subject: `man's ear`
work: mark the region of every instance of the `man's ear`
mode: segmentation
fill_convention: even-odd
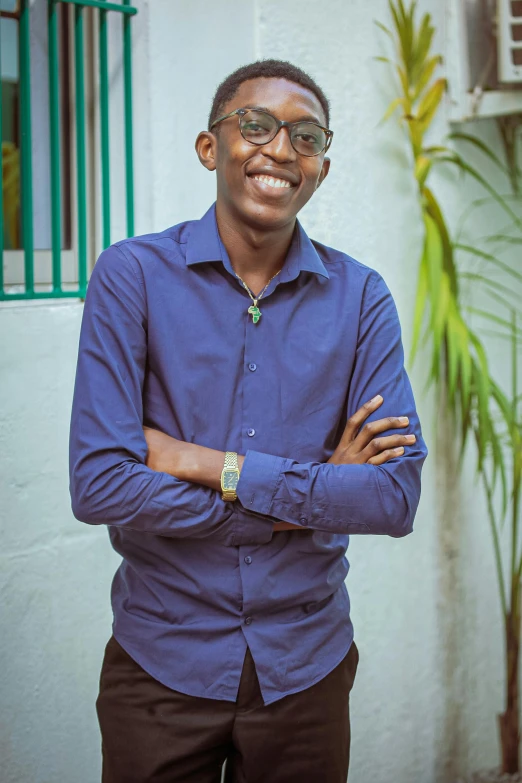
[[[196,138],[195,146],[196,152],[201,163],[208,170],[213,172],[216,168],[217,138],[212,132],[208,131],[201,131]]]
[[[331,161],[328,157],[324,157],[323,163],[321,171],[316,185],[316,189],[319,187],[328,174],[330,167]]]

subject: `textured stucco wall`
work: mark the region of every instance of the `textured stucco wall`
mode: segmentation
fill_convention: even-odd
[[[331,174],[300,217],[311,236],[345,251],[382,272],[396,298],[408,349],[420,238],[417,204],[403,138],[394,124],[378,128],[390,87],[384,70],[371,60],[381,47],[372,19],[386,20],[386,0],[331,0],[326,5],[306,0],[222,0],[218,3],[142,0],[135,24],[135,156],[137,232],[151,231],[202,214],[214,198],[214,177],[198,165],[193,146],[197,131],[204,127],[214,87],[231,69],[258,56],[280,56],[310,70],[331,97],[334,137]],[[92,783],[99,780],[99,739],[94,706],[103,647],[110,633],[109,586],[117,561],[104,530],[85,527],[71,516],[67,484],[67,437],[81,303],[0,308],[0,378],[2,529],[0,560],[0,701],[0,778],[3,783]],[[443,452],[436,457],[432,396],[421,393],[425,370],[421,361],[411,375],[432,456],[426,465],[423,495],[414,534],[403,540],[352,537],[349,555],[352,567],[348,581],[361,662],[352,700],[353,744],[350,783],[454,783],[456,773],[496,763],[497,746],[494,716],[501,699],[499,612],[486,517],[467,467],[460,485],[452,479],[453,467]],[[476,192],[445,173],[436,182],[451,218]],[[433,13],[438,29],[437,44],[443,49],[443,11],[439,0],[423,0],[421,7]],[[433,131],[440,139],[448,128],[442,112]],[[491,122],[479,128],[486,138],[495,137]],[[122,220],[117,210],[115,239]],[[499,352],[498,369],[502,373],[503,357]]]
[[[72,518],[68,495],[67,448],[69,415],[74,376],[74,364],[82,307],[78,304],[53,306],[41,305],[0,309],[2,348],[0,354],[1,402],[2,497],[0,571],[0,701],[0,780],[4,783],[67,783],[73,780],[90,783],[97,779],[99,744],[93,697],[97,686],[103,641],[108,638],[111,618],[107,598],[110,576],[119,560],[107,545],[107,531],[83,527]]]

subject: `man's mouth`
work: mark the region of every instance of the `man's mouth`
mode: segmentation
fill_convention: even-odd
[[[263,183],[273,188],[282,188],[289,189],[293,187],[293,186],[290,182],[286,180],[265,175],[250,175],[251,178],[258,181]]]

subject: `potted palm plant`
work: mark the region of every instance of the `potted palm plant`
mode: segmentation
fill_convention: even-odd
[[[454,423],[461,459],[470,441],[476,453],[477,478],[484,492],[493,546],[503,626],[505,681],[504,711],[498,717],[501,762],[498,770],[475,774],[473,781],[484,783],[501,780],[519,781],[520,764],[519,665],[522,570],[521,513],[522,419],[520,411],[521,396],[517,384],[521,330],[520,305],[522,290],[522,265],[503,257],[505,247],[522,249],[521,173],[516,160],[516,128],[521,118],[499,120],[500,135],[505,145],[502,158],[477,136],[458,132],[448,137],[456,146],[469,145],[501,169],[511,187],[511,194],[501,194],[475,166],[448,144],[426,144],[426,135],[446,92],[446,80],[439,72],[443,57],[432,52],[434,28],[428,12],[418,21],[415,1],[389,0],[391,25],[376,22],[391,45],[389,55],[376,58],[392,69],[398,89],[383,118],[398,117],[409,146],[411,168],[418,187],[419,219],[423,221],[424,239],[418,270],[411,361],[416,358],[422,337],[430,354],[428,383],[435,386],[446,416]],[[506,223],[496,234],[471,243],[451,234],[441,205],[430,186],[430,176],[435,166],[450,165],[477,182],[485,195],[469,206],[469,211],[494,202],[505,217]],[[503,388],[492,375],[487,331],[497,339],[507,340],[510,348],[510,388]],[[486,306],[478,308],[466,305],[463,293],[469,285],[480,287]],[[501,270],[502,280],[492,273]]]

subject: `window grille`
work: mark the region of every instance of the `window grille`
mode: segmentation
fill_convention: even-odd
[[[86,294],[88,271],[88,199],[86,151],[88,142],[86,114],[85,64],[86,60],[84,18],[87,9],[98,15],[97,38],[99,69],[98,75],[100,174],[99,204],[101,209],[101,241],[104,248],[111,243],[109,76],[108,14],[114,13],[122,15],[123,119],[125,154],[126,222],[127,236],[134,235],[134,221],[131,36],[131,19],[138,11],[128,0],[113,3],[106,0],[47,0],[47,49],[48,91],[49,155],[50,247],[51,266],[48,283],[35,282],[34,188],[40,181],[35,182],[33,168],[33,134],[40,130],[32,126],[31,83],[31,16],[35,8],[29,0],[0,0],[0,26],[11,25],[8,36],[0,35],[0,62],[4,63],[2,45],[17,49],[18,86],[10,124],[15,127],[19,145],[6,138],[7,122],[2,113],[9,86],[2,68],[2,100],[0,104],[0,126],[2,130],[2,187],[0,191],[0,253],[5,261],[6,242],[23,254],[23,285],[5,285],[4,263],[0,264],[0,301],[78,297],[83,298]],[[68,178],[63,176],[69,164],[65,157],[62,93],[68,77],[63,48],[60,44],[59,12],[65,13],[71,5],[74,76],[73,84],[75,171],[75,222],[74,283],[65,280],[63,275],[64,237],[69,233],[64,202],[72,202],[72,194],[67,191]]]

